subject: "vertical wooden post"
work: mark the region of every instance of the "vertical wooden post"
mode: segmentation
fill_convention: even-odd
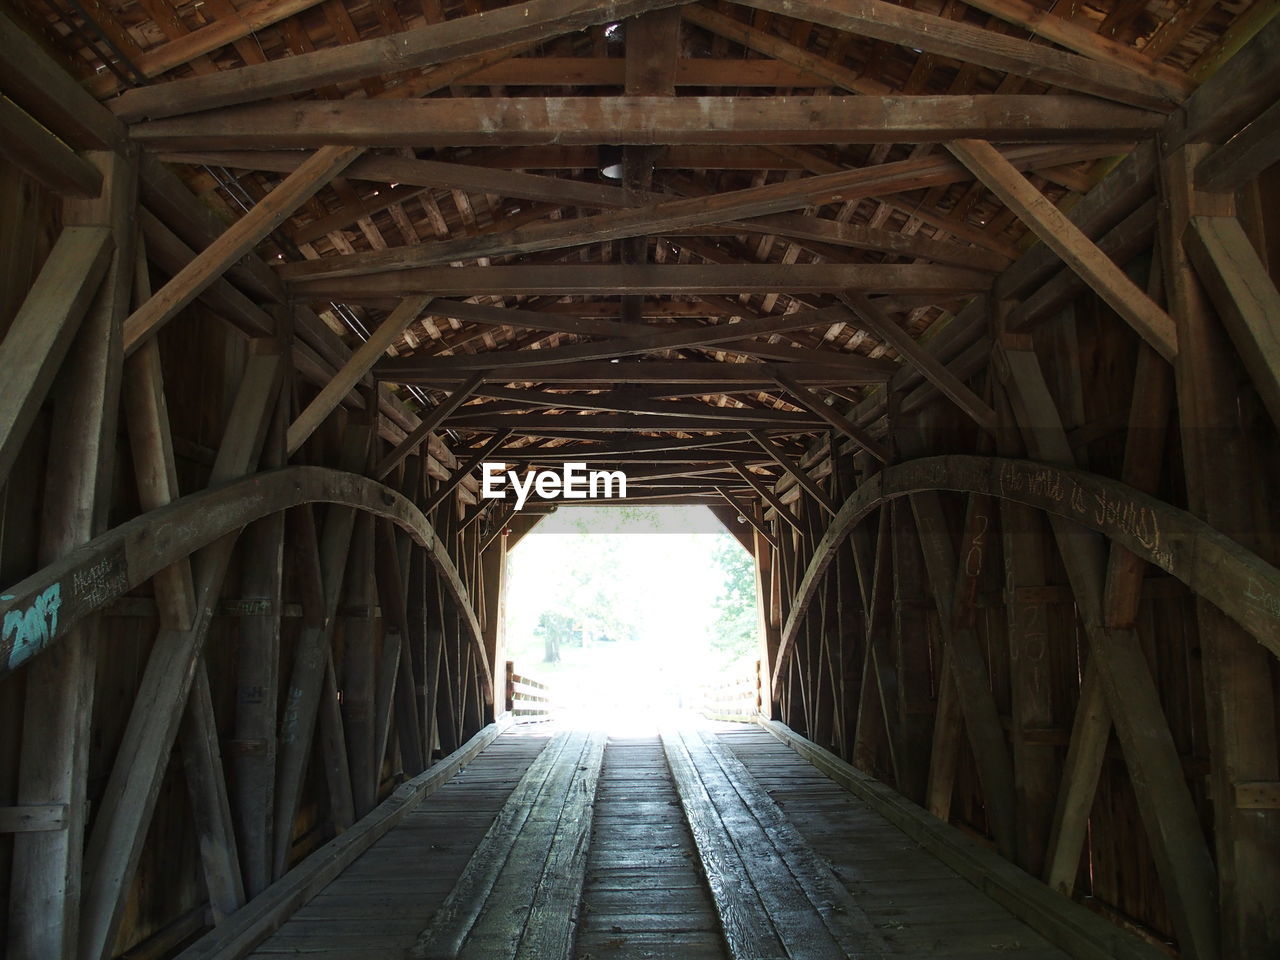
[[[988,498],[971,496],[966,514],[965,539],[958,553],[953,547],[938,493],[912,494],[911,500],[947,646],[944,662],[948,661],[965,727],[976,760],[991,827],[1003,856],[1014,858],[1016,814],[1011,758],[990,686],[986,663],[972,626],[957,622],[957,599],[966,581],[974,578],[981,569],[992,509]],[[934,753],[940,749],[935,736]]]
[[[278,742],[277,727],[284,541],[286,518],[282,512],[256,522],[245,532],[244,567],[242,572],[236,686],[235,744],[229,752],[234,778],[234,808],[246,894],[252,899],[271,883]],[[285,465],[284,436],[291,412],[291,391],[286,389],[282,393],[261,462],[265,470]]]
[[[1036,509],[1007,500],[999,501],[1010,665],[1012,735],[1015,787],[1018,810],[1017,863],[1034,876],[1042,873],[1054,813],[1058,774],[1054,747],[1033,735],[1034,731],[1054,725],[1051,676],[1049,609],[1043,590],[1047,580],[1044,520]],[[1002,456],[1018,456],[1022,453],[1013,416],[1006,403],[996,403],[1000,419],[998,449]]]
[[[278,879],[287,869],[293,829],[318,718],[329,715],[323,726],[328,732],[333,720],[329,705],[336,711],[335,691],[330,688],[331,638],[355,522],[355,510],[335,507],[327,513],[319,544],[301,551],[307,574],[298,578],[309,594],[303,602],[304,625],[296,648],[280,724],[273,863],[273,874]],[[339,828],[348,822],[349,778],[346,772],[345,743],[330,731],[321,741],[326,750],[331,806]],[[367,461],[370,437],[369,424],[348,424],[342,439],[341,467],[359,471]],[[299,513],[301,531],[314,539],[314,517]]]
[[[113,945],[168,760],[197,670],[217,599],[238,535],[237,531],[200,550],[196,557],[196,619],[189,630],[161,629],[153,646],[126,729],[86,850],[88,884],[82,919],[82,959],[105,958]],[[279,386],[281,366],[278,342],[259,344],[250,356],[212,471],[212,483],[245,475],[256,466]]]
[[[1209,735],[1219,902],[1224,956],[1260,956],[1280,940],[1280,911],[1275,892],[1280,889],[1280,859],[1275,856],[1275,838],[1280,832],[1280,810],[1242,810],[1235,803],[1235,788],[1240,781],[1279,781],[1276,707],[1271,679],[1270,655],[1247,633],[1206,600],[1196,600],[1201,645]],[[1176,326],[1179,350],[1173,367],[1189,510],[1251,549],[1263,549],[1267,538],[1259,535],[1250,484],[1256,482],[1254,440],[1240,420],[1236,392],[1240,362],[1195,275],[1182,241],[1193,216],[1230,216],[1235,212],[1233,196],[1201,193],[1193,188],[1195,167],[1210,147],[1192,144],[1165,155],[1161,162],[1160,248],[1164,258],[1168,304]]]
[[[86,788],[96,660],[96,627],[92,619],[29,665],[16,801],[20,804],[66,804],[67,825],[63,830],[15,834],[7,955],[15,960],[68,960],[76,955],[81,901],[82,854],[87,813]],[[55,416],[50,447],[59,458],[49,474],[37,561],[46,565],[105,529],[109,503],[122,370],[122,321],[128,310],[133,271],[133,211],[136,200],[136,167],[130,158],[104,153],[90,155],[103,174],[103,193],[97,200],[69,202],[64,206],[64,224],[108,226],[115,242],[115,253],[54,389]]]
[[[752,534],[755,560],[754,569],[757,598],[758,662],[760,666],[760,680],[764,694],[761,707],[762,714],[771,719],[776,719],[774,703],[771,692],[772,675],[771,670],[779,643],[780,626],[773,591],[777,549],[753,529]],[[790,535],[778,521],[775,525],[775,539]]]
[[[492,666],[490,672],[496,686],[501,675],[499,668],[505,660],[503,626],[505,603],[505,576],[507,557],[507,539],[505,534],[500,534],[481,555],[483,591],[478,599],[482,604],[483,637],[487,657]],[[499,691],[495,689],[490,700],[496,703]]]
[[[342,719],[352,782],[356,818],[363,817],[374,805],[377,760],[374,756],[375,665],[373,639],[374,517],[362,513],[356,516],[344,592],[344,606],[339,613],[343,653],[341,665]]]

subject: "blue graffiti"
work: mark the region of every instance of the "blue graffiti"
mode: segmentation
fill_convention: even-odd
[[[55,583],[37,596],[26,610],[12,610],[5,614],[3,625],[0,629],[0,646],[9,646],[8,668],[13,669],[47,645],[57,632],[58,612],[62,604],[60,584]]]

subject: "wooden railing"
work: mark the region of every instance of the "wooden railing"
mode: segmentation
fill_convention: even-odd
[[[551,720],[554,709],[550,687],[546,684],[518,674],[512,661],[506,661],[506,681],[505,709],[511,714],[514,721],[518,723],[543,722]]]
[[[756,660],[730,675],[728,679],[702,686],[701,712],[710,719],[733,721],[752,721],[760,714],[762,705],[761,676],[761,662]]]

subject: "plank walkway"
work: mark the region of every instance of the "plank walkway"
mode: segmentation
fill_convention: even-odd
[[[516,730],[502,735],[480,755],[375,844],[250,955],[261,960],[279,960],[280,956],[302,956],[312,960],[403,960],[457,882],[493,820],[549,740],[545,733]]]
[[[623,739],[575,731],[508,731],[322,891],[251,955],[264,960],[284,955],[375,960],[822,960],[922,957],[957,960],[997,957],[1024,960],[1063,960],[1068,957],[767,731],[747,724],[720,724]]]

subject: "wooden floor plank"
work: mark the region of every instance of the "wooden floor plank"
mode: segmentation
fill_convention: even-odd
[[[731,728],[726,724],[716,737],[740,763],[744,773],[765,791],[789,824],[830,864],[835,874],[882,939],[885,955],[960,960],[981,957],[1009,957],[1021,960],[1065,960],[1066,955],[921,848],[861,800],[853,796],[768,733],[756,727]]]
[[[718,923],[659,739],[655,737],[636,739],[611,738],[605,751],[576,952],[578,960],[684,960],[722,960],[726,957]]]
[[[331,960],[401,960],[455,883],[502,804],[550,739],[513,731],[499,737],[493,744],[397,825],[291,917],[275,934],[258,945],[250,957],[266,959],[289,955]]]

